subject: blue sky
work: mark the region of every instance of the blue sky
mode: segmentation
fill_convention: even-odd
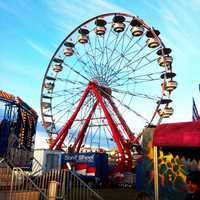
[[[84,0],[37,0],[33,1],[29,0],[24,1],[18,0],[10,0],[4,1],[0,0],[0,20],[1,24],[0,39],[1,48],[0,61],[1,65],[0,70],[0,89],[20,97],[32,107],[40,114],[40,94],[43,77],[48,64],[54,52],[60,43],[67,35],[71,31],[82,22],[94,16],[109,12],[126,12],[130,14],[138,16],[150,25],[160,30],[161,34],[160,36],[166,45],[172,49],[172,54],[174,59],[173,68],[177,75],[176,79],[178,83],[178,87],[172,96],[175,113],[168,122],[185,121],[191,120],[192,110],[192,96],[194,96],[198,107],[200,107],[200,97],[198,89],[198,85],[200,81],[199,75],[200,41],[200,19],[199,15],[200,11],[200,0],[194,0],[187,1],[179,0],[167,0],[163,1],[153,0],[116,0]]]

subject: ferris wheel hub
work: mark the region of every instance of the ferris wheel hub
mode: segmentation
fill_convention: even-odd
[[[111,88],[106,86],[100,85],[95,81],[94,82],[90,82],[89,85],[94,85],[98,91],[100,95],[101,94],[103,97],[107,98],[105,97],[110,97],[112,94],[112,89]]]

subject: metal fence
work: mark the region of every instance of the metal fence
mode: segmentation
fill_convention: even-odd
[[[9,196],[9,200],[16,200],[20,199],[24,200],[37,199],[35,200],[40,199],[44,200],[48,199],[48,198],[44,192],[37,186],[31,178],[31,177],[26,174],[21,168],[13,168],[12,172],[12,176],[10,189]]]
[[[19,200],[18,199],[28,200],[32,199],[37,200],[47,200],[45,199],[54,200],[60,200],[58,199],[67,200],[103,200],[103,198],[79,178],[76,174],[71,171],[65,170],[51,170],[47,172],[40,176],[28,176],[19,168],[13,168],[11,187],[10,191],[9,200]]]

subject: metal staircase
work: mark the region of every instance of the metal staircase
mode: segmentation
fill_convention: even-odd
[[[33,157],[30,167],[26,168],[15,167],[16,162],[13,162],[13,158],[18,155],[19,162],[24,157],[20,158],[18,154],[19,152],[16,148],[16,151],[12,151],[12,153],[7,153],[5,157],[0,159],[0,199],[4,200],[19,200],[17,199],[29,200],[33,199],[35,200],[39,199],[45,200],[49,199],[54,200],[58,199],[67,200],[104,200],[101,196],[92,189],[84,182],[73,172],[62,169],[61,170],[57,169],[44,172],[45,171],[39,161]],[[15,135],[12,142],[18,142],[18,139]],[[21,144],[21,150],[25,152],[26,148]]]
[[[62,169],[61,170],[57,169],[46,172],[39,176],[31,176],[25,171],[20,168],[14,167],[12,170],[5,160],[0,163],[0,199],[4,200],[19,200],[17,199],[30,200],[32,199],[37,200],[47,200],[49,199],[54,200],[58,199],[63,200],[103,200],[103,198],[96,192],[92,189],[75,174],[71,171],[66,170]]]

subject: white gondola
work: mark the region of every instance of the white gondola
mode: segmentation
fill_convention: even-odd
[[[118,22],[113,24],[113,29],[114,31],[120,33],[118,32],[123,32],[125,28],[125,24],[123,22],[121,23]]]
[[[64,49],[64,55],[67,56],[72,56],[74,52],[73,48],[69,47],[68,47]]]
[[[55,66],[54,64],[53,71],[55,71],[57,73],[62,71],[63,68],[62,65],[56,64]]]
[[[172,115],[174,111],[172,107],[166,107],[163,109],[159,109],[158,112],[159,116],[163,118],[167,118],[171,116]]]
[[[116,16],[113,18],[113,22],[114,22],[112,26],[112,27],[114,31],[120,33],[118,32],[123,32],[125,28],[125,24],[123,23],[125,20],[126,19],[122,16]]]
[[[52,83],[45,83],[44,87],[48,90],[53,90],[54,86],[54,84]]]
[[[96,34],[102,36],[100,35],[104,35],[106,31],[106,27],[104,26],[108,23],[103,19],[98,19],[95,21],[96,27],[94,30]]]
[[[95,29],[95,33],[98,35],[104,35],[106,31],[106,28],[103,26],[97,26]]]
[[[146,43],[147,43],[148,47],[151,48],[155,48],[159,46],[160,44],[158,40],[158,39],[151,37],[153,38],[149,38]]]
[[[42,102],[42,108],[46,109],[50,108],[51,104],[46,102]]]
[[[89,38],[88,37],[87,35],[80,35],[78,39],[78,42],[82,44],[83,44],[87,43]]]
[[[157,60],[158,64],[163,67],[167,66],[171,66],[171,64],[173,61],[173,60],[172,56],[164,55],[166,56],[160,56]]]
[[[131,32],[133,36],[138,37],[142,35],[144,31],[144,28],[141,26],[134,26],[131,28]]]
[[[79,37],[78,38],[78,42],[82,44],[84,44],[88,42],[89,38],[88,36],[89,32],[88,30],[84,28],[80,28],[78,32],[80,33]]]
[[[177,85],[177,82],[172,80],[170,80],[164,83],[162,83],[162,88],[163,86],[165,90],[169,92],[174,91],[172,90],[176,89]]]
[[[158,37],[155,36],[157,36],[161,33],[157,30],[153,29],[151,30],[150,30],[146,32],[146,37],[147,35],[148,39],[146,42],[149,48],[155,48],[159,46],[160,45],[160,41],[159,41]]]

